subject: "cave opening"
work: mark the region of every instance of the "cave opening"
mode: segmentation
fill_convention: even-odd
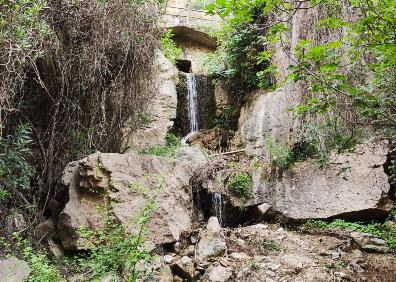
[[[178,69],[178,70],[186,73],[190,73],[192,72],[191,67],[191,61],[189,60],[177,60],[176,62],[176,66]]]

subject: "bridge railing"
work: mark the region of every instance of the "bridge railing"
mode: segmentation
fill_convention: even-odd
[[[207,15],[205,10],[194,9],[187,7],[179,7],[171,5],[168,5],[165,12],[164,17],[166,23],[174,26],[181,25],[216,25],[214,26],[220,25],[222,19],[217,16]]]

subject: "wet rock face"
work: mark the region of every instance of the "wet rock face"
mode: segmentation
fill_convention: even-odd
[[[266,158],[265,139],[270,138],[289,146],[293,145],[298,137],[298,132],[300,124],[298,120],[293,119],[292,114],[288,109],[295,107],[302,101],[299,93],[292,90],[290,85],[287,85],[271,93],[259,91],[252,93],[253,98],[242,108],[239,123],[239,129],[238,133],[239,141],[246,149],[247,155],[260,156]]]
[[[179,240],[180,234],[191,227],[191,192],[189,188],[189,180],[196,169],[205,163],[206,159],[198,149],[190,148],[182,148],[178,160],[173,160],[160,157],[140,155],[136,153],[122,154],[106,154],[96,153],[80,161],[71,163],[66,167],[62,180],[62,184],[69,192],[69,200],[59,217],[58,226],[60,238],[65,249],[86,249],[85,241],[80,238],[78,230],[82,226],[92,229],[99,228],[103,225],[103,213],[100,208],[108,207],[118,220],[122,224],[129,230],[135,230],[134,220],[147,203],[148,199],[147,193],[152,195],[160,185],[160,189],[156,200],[157,206],[148,224],[149,233],[147,240],[157,244],[171,243]]]
[[[211,170],[207,173],[199,172],[200,177],[193,178],[196,182],[194,186],[196,190],[195,195],[196,205],[206,219],[215,213],[213,198],[214,193],[220,193],[223,199],[222,212],[222,220],[226,226],[234,226],[244,222],[257,222],[264,219],[300,220],[313,218],[320,219],[327,219],[337,217],[360,220],[383,219],[391,209],[390,186],[383,165],[386,163],[390,145],[386,139],[378,142],[358,145],[353,153],[345,153],[331,156],[328,166],[320,170],[314,160],[309,160],[297,163],[288,171],[284,172],[281,179],[275,180],[268,180],[266,168],[262,166],[254,167],[230,168],[224,164],[212,167],[207,166],[204,170]],[[251,175],[250,197],[244,200],[230,193],[228,186],[230,175],[243,172]],[[244,207],[241,212],[240,207]]]
[[[198,128],[201,130],[212,128],[215,124],[216,106],[214,88],[210,79],[205,75],[196,75],[197,104],[197,110]],[[187,135],[190,131],[189,125],[187,96],[188,90],[186,74],[182,72],[179,72],[179,82],[176,88],[177,90],[177,98],[178,102],[177,107],[177,116],[175,121],[174,130],[176,132],[181,136]]]

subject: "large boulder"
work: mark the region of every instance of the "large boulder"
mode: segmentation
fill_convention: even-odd
[[[341,217],[364,220],[385,217],[392,207],[392,203],[389,197],[390,187],[383,165],[386,163],[389,150],[389,143],[386,139],[378,142],[358,145],[353,153],[333,154],[327,167],[319,170],[317,163],[310,161],[298,163],[290,170],[284,174],[282,180],[277,183],[273,189],[269,188],[266,192],[274,208],[289,218],[296,219]]]
[[[155,64],[156,74],[153,83],[157,87],[157,91],[144,115],[141,116],[141,122],[139,128],[131,132],[130,128],[134,128],[134,124],[130,124],[127,122],[124,129],[125,136],[124,141],[124,147],[136,150],[142,149],[151,146],[164,146],[166,142],[166,134],[173,126],[176,116],[177,100],[176,85],[178,78],[178,71],[169,61],[164,55],[163,53],[158,50],[156,54]]]
[[[208,167],[201,171],[193,178],[195,187],[200,190],[200,208],[205,210],[204,215],[215,210],[213,196],[217,193],[222,195],[221,215],[225,225],[238,225],[243,218],[248,221],[274,218],[279,217],[289,220],[298,220],[314,218],[319,219],[327,219],[337,217],[365,220],[370,219],[380,219],[386,217],[392,206],[388,177],[384,169],[389,151],[389,143],[386,139],[375,142],[368,142],[357,146],[354,152],[331,155],[327,166],[321,170],[315,160],[309,160],[295,163],[293,167],[283,173],[281,179],[269,179],[269,168],[263,164],[254,166],[247,164],[231,168],[226,165]],[[250,197],[246,199],[233,195],[227,187],[228,179],[237,173],[248,173],[251,177]],[[242,215],[240,207],[244,207],[245,214]],[[207,169],[210,174],[204,174]]]
[[[103,227],[103,209],[107,208],[115,216],[118,221],[130,231],[136,231],[137,225],[135,221],[148,202],[149,197],[157,193],[156,200],[156,208],[148,223],[149,233],[147,239],[156,244],[172,243],[178,240],[181,233],[190,228],[192,224],[190,216],[192,212],[191,195],[189,181],[195,170],[207,160],[200,150],[193,148],[185,147],[180,150],[178,160],[154,156],[142,155],[133,152],[126,154],[110,154],[97,153],[89,156],[83,160],[70,163],[65,169],[61,185],[68,190],[69,200],[59,217],[58,226],[60,238],[65,249],[87,249],[87,244],[80,235],[79,228],[84,227],[92,229]]]

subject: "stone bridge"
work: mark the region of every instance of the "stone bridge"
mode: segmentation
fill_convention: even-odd
[[[185,26],[206,32],[219,28],[222,20],[221,17],[206,15],[206,11],[201,8],[205,7],[205,1],[202,1],[202,4],[198,7],[202,9],[197,9],[193,4],[189,4],[189,1],[181,0],[169,0],[165,13],[163,17],[163,25],[167,27]]]

